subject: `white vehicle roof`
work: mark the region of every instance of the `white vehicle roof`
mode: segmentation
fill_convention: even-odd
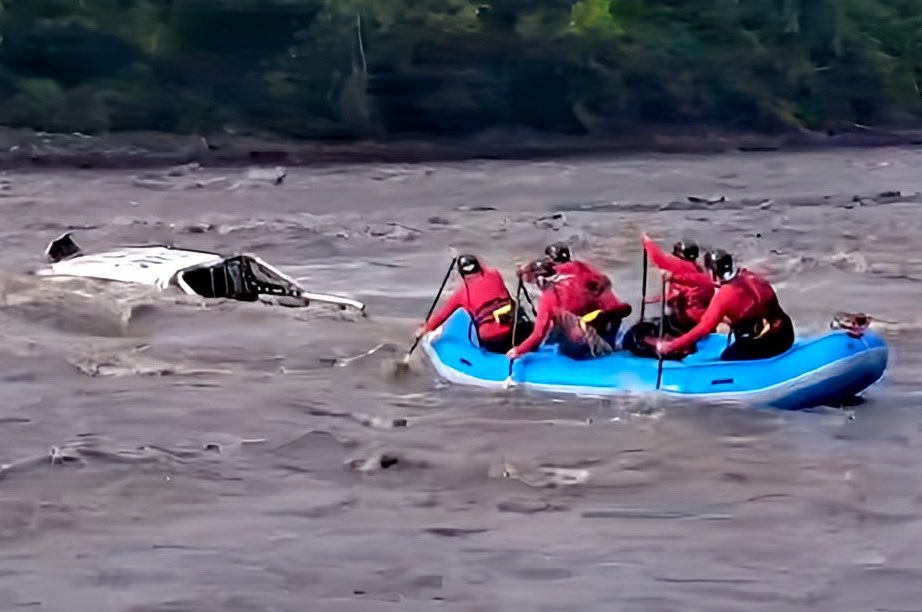
[[[186,269],[204,265],[212,265],[222,262],[225,258],[217,254],[199,251],[176,249],[165,246],[140,246],[124,248],[90,255],[83,255],[54,263],[44,269],[38,270],[36,274],[46,276],[66,276],[92,278],[155,286],[165,289],[176,274]]]
[[[298,281],[253,255],[242,254],[228,257],[215,253],[186,249],[178,249],[163,245],[125,247],[86,256],[68,232],[48,244],[44,255],[51,263],[46,267],[36,271],[36,275],[51,277],[80,277],[152,286],[164,290],[174,283],[185,293],[204,297],[240,299],[248,301],[263,299],[280,304],[299,307],[314,301],[355,308],[364,313],[365,307],[363,303],[348,297],[305,291]]]

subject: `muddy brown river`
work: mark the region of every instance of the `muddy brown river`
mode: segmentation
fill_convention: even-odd
[[[645,157],[524,162],[479,161],[426,165],[365,165],[290,169],[279,186],[246,169],[6,172],[0,183],[0,609],[64,612],[384,611],[447,610],[490,612],[612,611],[627,612],[922,611],[922,311],[922,150],[881,149],[818,153]],[[551,240],[571,240],[578,255],[604,266],[620,296],[639,304],[642,231],[668,245],[681,236],[733,251],[743,263],[768,275],[801,333],[820,332],[836,310],[865,311],[879,317],[891,349],[889,373],[857,408],[783,412],[730,404],[555,397],[454,387],[439,382],[419,350],[404,378],[393,373],[448,264],[450,247],[478,252],[512,279],[514,262],[536,255]],[[253,252],[321,291],[348,294],[368,302],[367,319],[319,307],[300,310],[195,298],[94,282],[54,283],[31,278],[47,242],[69,229],[85,251],[164,241],[190,248]],[[383,343],[377,353],[343,362]]]

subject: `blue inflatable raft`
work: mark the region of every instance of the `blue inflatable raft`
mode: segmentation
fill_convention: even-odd
[[[512,376],[515,385],[548,392],[603,396],[655,393],[708,400],[732,400],[787,409],[799,409],[825,405],[837,405],[850,399],[881,379],[888,363],[888,348],[883,339],[869,329],[857,339],[839,329],[814,337],[798,338],[792,348],[780,356],[763,360],[739,362],[719,361],[719,355],[727,345],[727,336],[712,334],[698,343],[698,351],[681,361],[664,361],[660,390],[656,389],[658,362],[654,359],[637,357],[625,351],[592,360],[578,361],[559,355],[555,347],[545,345],[515,361]],[[503,355],[481,350],[466,311],[458,309],[441,328],[423,338],[422,345],[440,376],[453,383],[501,389],[507,379],[509,360]]]

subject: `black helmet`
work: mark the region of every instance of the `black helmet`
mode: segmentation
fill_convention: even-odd
[[[457,263],[458,269],[462,276],[466,276],[480,272],[482,268],[480,263],[476,256],[468,254],[463,254],[458,257]]]
[[[673,255],[682,259],[693,262],[696,261],[699,255],[699,247],[693,242],[677,241],[673,247]]]
[[[554,262],[559,263],[563,263],[571,261],[571,255],[569,247],[564,243],[558,242],[547,246],[544,253]]]
[[[704,267],[708,270],[717,278],[722,280],[726,280],[733,274],[734,266],[732,255],[723,250],[719,249],[717,251],[705,253],[704,260]]]
[[[540,283],[541,280],[549,278],[555,275],[556,271],[554,263],[550,258],[545,257],[530,262],[523,267],[519,269],[518,274],[525,281],[531,283]]]

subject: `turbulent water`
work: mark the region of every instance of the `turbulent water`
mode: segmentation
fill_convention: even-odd
[[[922,397],[917,376],[922,358],[922,254],[922,152],[884,149],[846,152],[388,166],[345,166],[290,170],[278,186],[254,171],[183,168],[160,172],[10,172],[0,180],[0,292],[0,609],[107,612],[427,610],[518,611],[922,611]],[[726,248],[770,277],[801,332],[820,331],[836,310],[866,311],[880,318],[892,350],[889,374],[856,409],[788,413],[734,405],[571,399],[453,387],[440,383],[419,353],[406,377],[394,377],[394,366],[444,274],[450,247],[475,251],[512,278],[513,263],[538,254],[549,240],[572,240],[578,255],[601,264],[615,282],[616,294],[637,304],[640,296],[640,234],[645,230],[666,246],[683,236]],[[54,283],[30,277],[47,242],[68,229],[87,251],[125,244],[168,242],[191,248],[254,252],[318,290],[350,294],[368,303],[366,320],[317,307],[298,311],[85,282]]]

